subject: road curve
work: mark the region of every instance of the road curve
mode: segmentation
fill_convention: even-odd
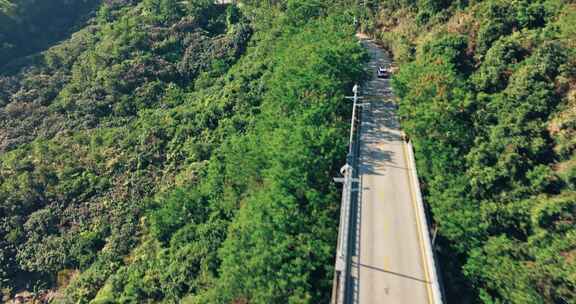
[[[374,74],[373,79],[365,84],[361,94],[366,97],[362,102],[369,103],[370,107],[364,107],[361,127],[359,171],[360,186],[356,225],[356,239],[352,248],[353,254],[351,274],[355,279],[352,303],[368,304],[377,303],[410,304],[435,303],[431,283],[430,260],[426,258],[426,247],[423,230],[426,223],[420,217],[417,197],[419,189],[414,186],[414,174],[407,146],[401,137],[402,132],[396,114],[396,108],[392,98],[389,79],[378,79],[375,74],[377,67],[390,63],[390,59],[377,45],[369,41],[362,41],[372,57],[368,67]]]

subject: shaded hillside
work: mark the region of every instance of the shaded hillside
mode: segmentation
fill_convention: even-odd
[[[72,32],[74,27],[79,27],[81,22],[94,13],[95,9],[100,4],[101,0],[80,0],[76,1],[58,0],[45,1],[39,0],[1,0],[0,5],[0,67],[19,58],[44,49],[62,39]],[[115,0],[107,0],[111,3]]]

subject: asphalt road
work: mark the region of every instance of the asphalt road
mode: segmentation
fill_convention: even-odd
[[[389,62],[386,53],[371,42],[363,41],[372,57],[369,66],[375,77],[362,88],[362,95],[367,97],[360,102],[369,102],[371,107],[365,107],[362,118],[359,169],[360,186],[357,215],[355,226],[356,237],[352,262],[351,275],[355,278],[354,283],[353,303],[368,304],[374,303],[409,304],[432,303],[432,295],[427,264],[424,255],[424,247],[421,238],[422,221],[417,215],[415,190],[411,180],[407,147],[401,137],[401,131],[391,93],[388,79],[378,79],[375,74],[378,66]]]

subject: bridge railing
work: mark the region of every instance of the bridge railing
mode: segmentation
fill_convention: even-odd
[[[443,304],[443,295],[438,273],[437,269],[437,265],[430,236],[428,220],[424,209],[424,205],[417,173],[413,146],[411,140],[407,144],[409,168],[410,170],[410,181],[412,184],[413,189],[415,189],[416,195],[417,216],[421,218],[423,222],[422,224],[423,228],[420,231],[421,237],[423,241],[426,264],[430,268],[426,269],[429,276],[429,282],[432,293],[432,300],[437,304]]]
[[[348,303],[351,298],[351,293],[352,285],[350,281],[351,255],[351,239],[353,227],[351,223],[354,217],[354,205],[356,196],[352,193],[357,191],[358,177],[358,169],[359,137],[360,113],[357,109],[360,104],[358,104],[358,87],[356,84],[353,89],[354,96],[346,98],[353,98],[353,106],[350,126],[349,143],[349,150],[347,156],[346,163],[341,169],[342,178],[335,178],[335,181],[343,183],[340,213],[340,219],[335,270],[335,279],[332,297],[332,304],[343,304]]]

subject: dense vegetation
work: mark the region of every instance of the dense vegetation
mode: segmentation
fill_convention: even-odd
[[[346,122],[350,109],[342,94],[365,75],[361,67],[366,55],[353,36],[352,19],[343,8],[330,1],[289,0],[270,6],[268,1],[246,1],[242,7],[216,5],[206,0],[187,1],[167,0],[122,1],[104,1],[85,24],[70,37],[40,53],[17,59],[14,51],[23,56],[61,38],[65,31],[35,45],[20,46],[24,37],[34,32],[12,32],[10,27],[0,27],[3,66],[0,76],[0,286],[6,297],[21,290],[58,290],[58,303],[158,302],[217,303],[326,303],[330,293],[339,199],[331,178],[345,157]],[[11,13],[26,24],[47,11],[39,8],[39,12]],[[5,8],[12,2],[0,1]]]
[[[209,303],[327,303],[336,237],[338,192],[329,181],[345,157],[346,118],[350,108],[341,95],[364,76],[361,67],[366,55],[354,39],[350,8],[363,16],[363,27],[393,53],[400,70],[392,81],[400,101],[401,123],[414,141],[425,197],[438,230],[437,245],[449,303],[576,303],[576,6],[568,0],[461,1],[409,0],[362,1],[365,7],[325,0],[243,1],[241,7],[218,5],[208,0],[95,0],[73,1],[0,0],[0,289],[7,298],[20,290],[56,290],[58,303],[160,302]]]
[[[420,172],[426,196],[439,231],[438,243],[449,303],[576,303],[576,19],[576,6],[568,1],[557,0],[517,1],[488,0],[484,1],[404,1],[372,1],[365,18],[371,21],[365,24],[365,29],[377,37],[394,55],[401,69],[392,82],[399,97],[403,126],[414,140]]]

